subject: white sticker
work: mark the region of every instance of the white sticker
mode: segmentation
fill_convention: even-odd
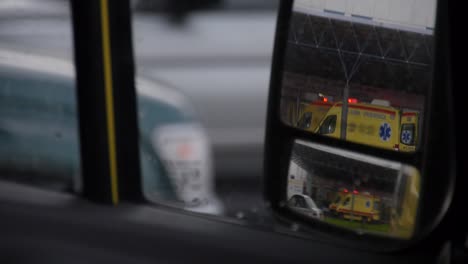
[[[177,194],[182,201],[186,204],[188,208],[193,207],[197,212],[196,207],[204,207],[208,211],[212,213],[220,213],[222,207],[214,192],[214,184],[211,145],[203,129],[200,125],[193,123],[187,124],[172,124],[161,127],[154,131],[152,137],[152,143],[169,173]],[[206,206],[216,207],[210,209]]]

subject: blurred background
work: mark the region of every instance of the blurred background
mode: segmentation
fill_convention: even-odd
[[[266,110],[276,17],[277,1],[265,0],[247,0],[157,1],[138,0],[132,2],[134,11],[133,21],[134,43],[138,74],[165,82],[181,90],[192,102],[202,124],[206,129],[213,146],[216,189],[226,207],[227,215],[255,221],[263,209],[261,194],[261,184],[264,131],[266,119]]]
[[[198,119],[205,129],[213,148],[215,186],[217,192],[225,207],[225,215],[243,219],[253,223],[264,222],[267,216],[263,204],[261,189],[264,132],[271,62],[278,1],[270,0],[205,0],[201,1],[179,0],[132,0],[131,5],[133,12],[133,32],[134,50],[138,75],[164,83],[182,92],[193,105]],[[69,0],[1,0],[0,5],[0,30],[1,48],[65,59],[71,61],[73,57]]]

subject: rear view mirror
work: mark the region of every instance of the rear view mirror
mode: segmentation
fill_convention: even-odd
[[[386,5],[395,13],[386,14],[383,10],[373,9],[373,5],[367,6],[361,1],[343,1],[344,5],[340,7],[335,1],[325,1],[322,6],[315,1],[294,1],[284,60],[280,111],[282,120],[285,124],[325,136],[391,150],[407,152],[414,152],[420,139],[419,133],[424,120],[425,101],[432,79],[435,1],[424,1],[413,7],[418,16],[410,19],[402,14],[403,8],[391,3],[393,1],[382,1],[382,6]]]
[[[286,224],[299,225],[304,232],[325,232],[348,246],[358,244],[366,248],[386,249],[405,247],[423,239],[436,227],[446,212],[454,179],[454,127],[447,62],[447,30],[446,13],[437,0],[407,2],[387,0],[374,1],[348,0],[340,1],[282,0],[279,11],[271,76],[265,148],[265,195],[275,215]]]
[[[349,151],[300,140],[296,140],[293,146],[287,178],[287,206],[292,210],[307,217],[360,233],[366,233],[410,239],[415,228],[416,219],[420,190],[420,176],[418,170],[411,166]]]

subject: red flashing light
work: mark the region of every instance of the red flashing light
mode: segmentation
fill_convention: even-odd
[[[344,193],[348,193],[348,190],[346,189],[343,190]]]
[[[328,102],[328,98],[324,97],[323,100],[323,102]]]
[[[356,189],[355,191],[354,189],[353,194],[359,194],[359,193]]]
[[[356,103],[359,101],[355,98],[348,98],[348,103]]]

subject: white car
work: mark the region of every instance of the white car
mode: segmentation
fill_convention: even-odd
[[[301,194],[295,194],[290,197],[288,201],[288,205],[290,208],[313,218],[319,219],[323,219],[324,217],[323,211],[321,210],[309,196]]]

